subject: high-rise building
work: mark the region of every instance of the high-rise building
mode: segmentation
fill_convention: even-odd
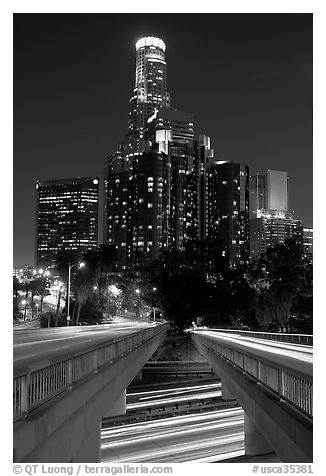
[[[266,184],[267,190],[266,209],[270,210],[274,210],[284,212],[288,212],[288,175],[286,171],[267,170]]]
[[[198,159],[197,164],[197,174],[195,174],[195,180],[197,177],[198,187],[198,237],[201,241],[208,237],[209,228],[208,227],[209,202],[208,185],[209,167],[214,155],[214,151],[211,147],[210,141],[210,137],[206,135],[200,135],[198,143],[197,152]]]
[[[136,62],[135,85],[129,101],[129,112],[128,131],[126,141],[127,155],[132,155],[141,153],[144,148],[144,134],[147,127],[148,119],[154,115],[161,107],[170,107],[170,96],[167,90],[167,65],[165,59],[166,44],[162,40],[154,36],[147,36],[138,40],[136,44]]]
[[[104,240],[118,245],[118,261],[122,269],[144,261],[158,257],[160,250],[166,247],[180,248],[185,238],[194,234],[193,227],[196,222],[194,215],[198,212],[194,205],[197,199],[196,159],[197,155],[194,131],[194,115],[170,108],[170,96],[167,90],[167,76],[165,56],[165,42],[153,36],[141,38],[136,44],[136,71],[135,86],[130,101],[128,131],[126,139],[106,161],[105,170],[105,179]],[[163,187],[163,198],[160,196]]]
[[[265,175],[256,175],[250,177],[250,259],[255,260],[271,246],[284,243],[286,238],[293,238],[302,245],[303,235],[302,221],[295,219],[288,211],[288,175],[286,171],[268,170]]]
[[[250,176],[249,183],[249,189],[250,193],[249,197],[249,201],[250,219],[253,219],[257,217],[257,210],[267,209],[267,175],[257,174],[253,176]]]
[[[186,143],[191,146],[193,146],[194,138],[194,114],[164,107],[157,109],[153,115],[153,116],[148,119],[147,128],[145,134],[145,138],[158,143],[168,141],[177,141]],[[168,135],[166,131],[171,132]]]
[[[106,240],[118,246],[119,264],[122,269],[157,258],[163,249],[181,249],[187,240],[196,239],[201,241],[214,236],[222,240],[229,251],[229,261],[232,266],[247,264],[249,257],[248,239],[249,235],[249,182],[248,167],[243,164],[214,161],[214,151],[211,147],[209,137],[204,135],[195,140],[194,118],[193,114],[170,108],[170,96],[167,90],[167,71],[165,57],[165,43],[154,35],[140,39],[136,44],[136,72],[135,85],[130,101],[128,131],[126,139],[107,160],[105,172],[105,215],[106,219],[105,228]]]
[[[292,214],[281,212],[264,210],[254,219],[250,221],[250,257],[252,260],[257,259],[260,255],[266,251],[268,247],[284,243],[285,239],[294,238],[301,246],[303,242],[303,231],[302,222],[293,218]]]
[[[226,161],[219,161],[211,159],[208,166],[207,174],[208,182],[207,191],[208,195],[207,202],[207,213],[205,219],[205,226],[208,236],[218,238],[227,245],[230,266],[235,267],[248,264],[249,260],[249,170],[247,165]]]
[[[37,198],[36,246],[35,255],[36,267],[54,267],[56,253],[61,249],[74,250],[81,253],[96,248],[98,243],[98,197],[99,177],[88,177],[84,178],[76,178],[41,181],[36,182]]]
[[[304,256],[308,261],[313,262],[313,228],[303,228],[303,246]]]
[[[134,166],[132,176],[130,182],[130,193],[129,197],[131,206],[128,210],[128,214],[129,218],[128,223],[127,250],[126,263],[128,267],[142,264],[148,261],[159,258],[160,251],[167,248],[169,239],[168,229],[168,225],[170,210],[169,178],[170,172],[170,165],[168,162],[168,156],[154,149],[148,152],[144,152],[138,159]]]

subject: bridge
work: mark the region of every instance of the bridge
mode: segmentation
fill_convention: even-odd
[[[125,390],[163,340],[169,325],[165,323],[130,323],[126,325],[109,325],[44,329],[32,330],[14,329],[14,378],[13,385],[14,401],[13,408],[14,430],[14,462],[45,462],[49,463],[80,462],[96,463],[100,461],[101,423],[104,417],[125,413]]]
[[[207,360],[222,381],[222,397],[226,399],[235,398],[245,411],[245,451],[247,455],[258,455],[275,452],[283,462],[311,462],[313,457],[313,420],[312,393],[313,389],[312,374],[312,336],[284,334],[278,334],[216,329],[198,329],[190,332],[198,349]]]

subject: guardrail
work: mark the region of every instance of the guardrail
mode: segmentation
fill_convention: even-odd
[[[111,427],[111,426],[127,424],[144,421],[156,420],[163,417],[165,418],[191,414],[194,413],[204,413],[212,411],[234,408],[239,408],[236,400],[223,401],[215,399],[214,401],[196,402],[188,402],[184,405],[172,404],[153,409],[149,406],[141,411],[133,412],[127,412],[126,414],[109,417],[105,417],[102,421],[102,429]]]
[[[313,410],[313,390],[312,363],[306,362],[302,362],[294,357],[281,354],[271,354],[259,348],[249,347],[240,342],[235,342],[232,338],[228,341],[228,336],[205,336],[195,331],[193,335],[195,341],[213,351],[226,361],[231,364],[236,366],[249,375],[262,385],[269,389],[281,399],[289,403],[312,418]]]
[[[305,334],[298,334],[278,333],[255,331],[246,331],[235,329],[219,329],[209,328],[206,330],[212,331],[229,333],[233,333],[257,338],[273,340],[292,343],[296,343],[306,345],[313,345],[313,335]]]
[[[13,417],[15,421],[24,417],[33,410],[51,399],[61,393],[71,389],[73,385],[87,377],[93,373],[97,373],[99,369],[106,365],[111,364],[115,361],[133,350],[167,329],[169,324],[161,324],[157,333],[157,327],[153,327],[120,339],[108,344],[99,344],[91,346],[81,352],[63,355],[62,358],[53,361],[37,362],[29,367],[14,369],[13,390]]]

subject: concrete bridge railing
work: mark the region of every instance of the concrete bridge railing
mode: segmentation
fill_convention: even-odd
[[[210,337],[206,335],[195,332],[196,340],[218,353],[221,358],[233,363],[254,378],[262,385],[276,393],[278,397],[288,402],[307,415],[312,417],[313,413],[313,372],[312,363],[303,362],[288,355],[272,353],[263,350],[262,346],[251,346],[238,340],[232,339],[232,334],[227,336],[222,334]]]
[[[66,354],[59,359],[36,362],[27,367],[19,368],[14,369],[13,390],[13,419],[16,421],[25,417],[32,411],[61,393],[72,389],[74,385],[78,383],[90,375],[99,372],[103,366],[114,363],[114,361],[119,359],[131,350],[134,350],[141,346],[147,341],[152,339],[157,333],[157,329],[153,327],[133,335],[124,337],[108,344],[95,344],[78,353]],[[167,323],[161,325],[162,330],[168,327]]]
[[[283,342],[294,343],[312,346],[313,344],[313,336],[309,334],[303,334],[277,333],[269,332],[253,331],[249,331],[234,329],[213,329],[209,328],[210,331],[222,332],[230,334],[235,334],[257,338],[272,340]]]
[[[312,346],[288,344],[264,339],[254,339],[248,335],[220,332],[203,329],[192,331],[192,337],[198,347],[199,351],[204,355],[222,382],[222,399],[235,398],[244,410],[244,423],[245,451],[247,455],[261,455],[274,451],[283,462],[311,462],[313,457],[313,420],[312,393],[313,389],[312,372]]]

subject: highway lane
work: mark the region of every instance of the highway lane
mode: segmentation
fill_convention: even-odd
[[[186,462],[206,460],[216,461],[220,458],[228,458],[244,454],[244,421],[243,410],[239,408],[215,411],[199,414],[175,417],[111,428],[102,429],[101,437],[102,441],[101,446],[102,452],[101,461],[107,463],[120,462],[132,462],[136,463],[145,462],[172,462]]]
[[[219,341],[232,342],[245,347],[249,350],[252,349],[261,350],[276,355],[283,355],[308,364],[312,364],[313,360],[313,347],[305,345],[271,340],[246,336],[239,334],[228,334],[216,331],[200,330],[193,333],[199,333],[199,335],[205,335],[211,338],[215,338]]]
[[[91,326],[79,326],[39,329],[25,329],[15,328],[13,333],[14,337],[13,345],[14,349],[14,367],[22,366],[26,366],[34,361],[58,357],[62,356],[63,351],[67,351],[72,353],[85,348],[85,344],[91,345],[95,342],[99,344],[112,342],[117,339],[133,334],[157,324],[133,321],[115,323]]]

